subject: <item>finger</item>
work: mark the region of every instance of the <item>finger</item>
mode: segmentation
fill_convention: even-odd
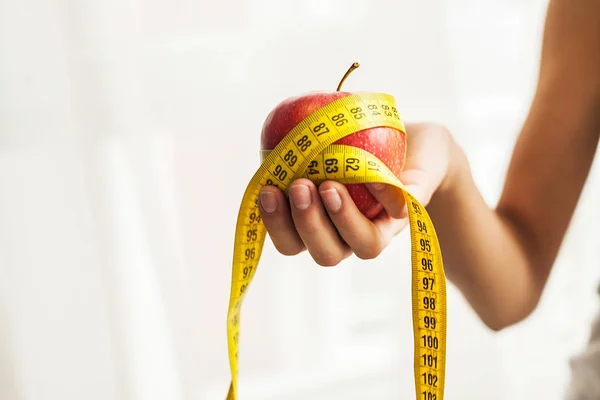
[[[385,247],[386,241],[379,229],[367,218],[360,212],[343,184],[332,181],[326,181],[320,185],[319,193],[330,217],[341,236],[359,258],[364,259],[371,259],[377,257]]]
[[[406,155],[404,169],[399,178],[406,186],[414,197],[426,207],[429,203],[433,194],[440,186],[447,175],[453,139],[449,131],[443,126],[435,124],[409,124],[406,129],[412,143]]]
[[[379,229],[384,240],[384,247],[388,245],[394,237],[400,233],[409,223],[408,218],[403,218],[399,219],[391,217],[387,212],[383,212],[372,220],[373,224]]]
[[[306,179],[298,179],[292,183],[288,191],[290,199],[292,217],[299,235],[310,254],[317,263],[322,266],[335,266],[344,259],[351,255],[351,251],[347,244],[341,238],[328,216],[320,200],[316,187],[313,182]]]
[[[264,186],[259,193],[259,210],[265,226],[276,249],[284,255],[295,255],[305,250],[305,246],[297,232],[292,219],[288,203],[282,191],[272,186]]]
[[[408,216],[404,194],[401,189],[392,185],[380,183],[371,183],[366,185],[368,190],[383,207],[391,217],[400,219]],[[400,179],[403,183],[406,190],[423,205],[428,204],[431,196],[431,189],[428,188],[427,181],[427,175],[424,171],[415,169],[406,170],[401,173]]]
[[[391,185],[382,183],[370,183],[366,185],[368,190],[384,208],[388,215],[394,218],[404,218],[406,215],[406,205],[404,196],[401,189]]]
[[[426,206],[429,202],[433,193],[433,189],[428,175],[425,171],[416,169],[402,171],[401,180],[405,185],[406,188],[412,196],[416,198],[422,205]]]

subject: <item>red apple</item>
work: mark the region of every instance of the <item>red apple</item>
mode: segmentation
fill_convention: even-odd
[[[338,91],[331,92],[314,92],[286,99],[277,105],[269,114],[264,123],[261,136],[261,150],[271,150],[299,123],[310,114],[320,108],[340,98],[351,95],[353,93],[339,91],[342,83],[349,73],[359,65],[355,63],[346,74],[338,87]],[[396,129],[385,127],[375,127],[362,130],[338,140],[335,144],[342,144],[357,147],[365,150],[379,158],[398,178],[404,166],[406,149],[406,136]],[[372,219],[379,215],[383,208],[363,184],[348,184],[345,185],[358,208],[367,218]]]

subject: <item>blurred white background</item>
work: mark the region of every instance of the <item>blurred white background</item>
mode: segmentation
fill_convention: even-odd
[[[333,90],[352,61],[362,63],[345,84],[345,90],[383,91],[395,96],[405,121],[430,120],[448,125],[469,156],[478,185],[491,206],[496,202],[516,135],[526,115],[535,84],[546,1],[537,0],[439,0],[434,2],[407,0],[363,1],[353,0],[137,1],[117,0],[0,0],[0,400],[223,400],[230,380],[225,330],[235,218],[244,189],[259,164],[258,148],[261,125],[271,108],[286,97],[313,90]],[[408,231],[403,234],[375,261],[349,260],[333,270],[320,268],[306,255],[290,258],[279,255],[268,241],[259,270],[243,306],[240,363],[240,400],[414,399]],[[569,380],[569,358],[583,349],[596,308],[599,248],[591,238],[598,234],[600,178],[596,165],[538,311],[524,323],[495,335],[486,330],[454,288],[450,288],[446,399],[560,399]],[[224,149],[237,163],[223,164]]]

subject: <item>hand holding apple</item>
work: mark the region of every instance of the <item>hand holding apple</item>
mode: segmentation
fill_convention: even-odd
[[[295,255],[307,249],[314,260],[321,266],[334,266],[353,253],[364,260],[377,257],[394,237],[408,224],[402,192],[393,186],[372,184],[362,185],[346,185],[333,181],[324,181],[318,188],[310,180],[302,178],[291,183],[288,191],[289,199],[275,186],[264,186],[260,192],[259,210],[274,246],[283,255]],[[364,130],[342,139],[337,143],[360,147],[372,153],[388,166],[400,179],[414,196],[425,206],[446,176],[450,143],[449,134],[443,127],[427,124],[405,124],[412,144],[408,147],[403,135],[393,129],[383,128],[373,128]],[[338,91],[312,93],[284,100],[269,115],[265,121],[261,143],[262,149],[273,149],[294,126],[314,110],[351,93]],[[354,65],[340,82],[338,89]]]

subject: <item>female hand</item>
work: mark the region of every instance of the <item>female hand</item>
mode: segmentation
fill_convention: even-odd
[[[295,255],[307,249],[317,264],[324,266],[335,266],[353,253],[361,259],[372,259],[378,256],[390,242],[408,223],[407,212],[403,195],[400,189],[387,184],[367,184],[368,189],[384,208],[383,212],[373,220],[366,218],[357,208],[343,184],[333,181],[324,181],[318,188],[310,180],[302,178],[291,183],[289,190],[289,199],[275,186],[266,186],[261,189],[259,197],[259,209],[266,228],[276,249],[284,255]],[[423,206],[427,206],[433,194],[442,186],[447,175],[452,141],[450,133],[442,126],[431,124],[407,124],[407,153],[405,166],[400,179],[409,191]]]

